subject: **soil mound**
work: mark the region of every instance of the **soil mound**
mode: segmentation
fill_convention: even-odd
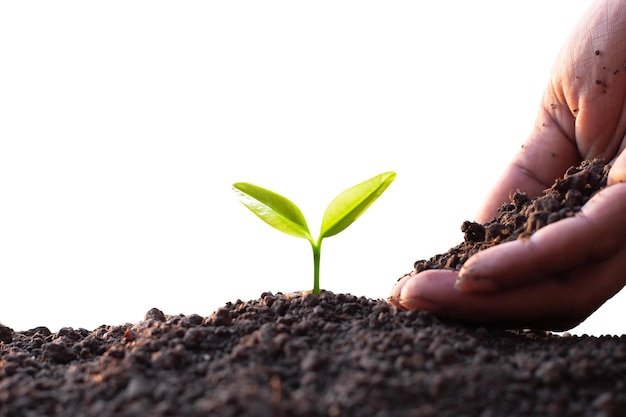
[[[383,301],[323,291],[319,297],[265,293],[258,300],[229,303],[207,318],[196,315],[165,316],[159,309],[151,309],[142,322],[117,326],[102,326],[94,330],[65,328],[53,334],[45,326],[18,333],[4,326],[0,332],[0,416],[240,416],[244,417],[321,416],[383,417],[390,416],[621,416],[626,406],[626,337],[561,337],[550,333],[496,330],[444,323],[426,313],[399,310]]]

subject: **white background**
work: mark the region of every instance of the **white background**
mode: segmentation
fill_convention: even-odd
[[[257,299],[263,291],[288,292],[312,287],[311,251],[307,242],[279,233],[263,223],[236,200],[230,186],[237,181],[252,182],[281,193],[299,205],[315,235],[325,207],[340,191],[379,173],[394,169],[398,177],[386,192],[350,229],[323,242],[321,282],[323,289],[385,299],[396,278],[411,270],[413,262],[443,252],[461,241],[460,223],[473,217],[483,197],[532,127],[538,104],[556,53],[589,1],[556,0],[513,3],[494,1],[332,1],[180,2],[3,2],[0,8],[0,322],[21,331],[42,324],[54,331],[63,326],[94,328],[100,325],[139,321],[154,306],[169,314],[209,314],[228,301]],[[572,333],[624,333],[626,325],[611,319],[624,314],[622,293]]]

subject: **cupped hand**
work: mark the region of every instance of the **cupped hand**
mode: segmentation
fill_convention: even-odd
[[[575,28],[557,58],[544,94],[535,125],[524,145],[488,196],[475,221],[485,223],[495,216],[497,208],[507,200],[510,193],[517,189],[527,192],[530,197],[539,195],[571,166],[577,165],[583,160],[599,157],[611,163],[607,187],[592,198],[577,215],[546,226],[528,238],[504,243],[482,251],[470,258],[459,271],[429,270],[401,278],[392,291],[389,301],[400,307],[427,310],[443,317],[462,321],[511,327],[525,327],[564,330],[575,326],[626,285],[626,153],[622,152],[626,144],[626,2],[619,0],[599,0],[594,2]]]

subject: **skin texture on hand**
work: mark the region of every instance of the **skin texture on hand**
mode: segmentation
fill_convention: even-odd
[[[626,284],[626,157],[624,153],[626,126],[626,0],[600,0],[593,3],[579,22],[558,55],[533,128],[523,147],[513,159],[496,185],[488,195],[475,220],[481,224],[491,220],[512,191],[518,189],[526,192],[531,197],[539,195],[571,166],[578,165],[582,160],[600,157],[611,164],[607,188],[594,196],[576,216],[546,226],[529,238],[504,243],[482,251],[470,258],[458,272],[443,270],[429,270],[403,277],[392,290],[390,301],[397,306],[430,311],[440,316],[456,320],[509,327],[527,327],[557,330],[569,329],[581,322]]]

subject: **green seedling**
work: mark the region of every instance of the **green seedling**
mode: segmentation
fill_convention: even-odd
[[[396,172],[386,172],[354,186],[340,193],[326,208],[322,221],[319,237],[315,240],[310,233],[307,223],[300,209],[288,199],[274,192],[252,184],[240,182],[233,184],[233,190],[241,202],[255,214],[267,223],[280,231],[293,236],[306,239],[310,242],[313,251],[314,267],[314,279],[313,294],[320,294],[319,277],[320,266],[321,244],[323,239],[338,234],[350,225],[382,194],[395,178]]]

